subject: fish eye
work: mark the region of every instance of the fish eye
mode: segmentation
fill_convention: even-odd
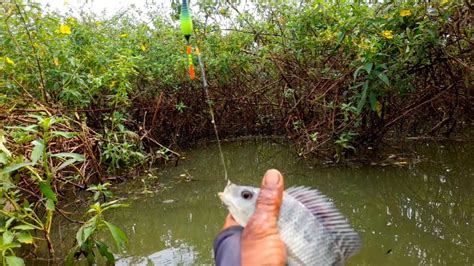
[[[244,190],[241,192],[241,196],[243,199],[250,200],[253,196],[252,192],[251,192],[248,190]]]

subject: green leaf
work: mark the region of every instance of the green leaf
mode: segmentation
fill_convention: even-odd
[[[53,131],[50,133],[54,136],[58,136],[63,137],[69,139],[74,137],[78,134],[74,132],[55,131]]]
[[[351,89],[355,89],[360,87],[363,86],[364,83],[362,82],[358,83],[357,85],[351,86],[350,87]]]
[[[79,246],[80,246],[85,243],[90,236],[95,230],[96,228],[96,224],[97,216],[94,216],[89,220],[82,226],[81,227],[76,234],[76,240]]]
[[[53,124],[54,125],[58,120],[54,117],[46,117],[48,118],[40,119],[39,120],[38,124],[42,127],[44,131],[49,131],[49,130]]]
[[[19,243],[11,243],[7,244],[0,244],[0,250],[4,250],[17,248],[21,247],[21,244]]]
[[[75,161],[81,162],[85,160],[85,159],[84,155],[76,153],[55,153],[57,154],[53,154],[49,155],[52,157],[63,158],[72,158],[77,160]]]
[[[117,204],[119,201],[120,200],[112,200],[114,201],[110,201],[103,204],[101,206],[105,208],[106,207]]]
[[[338,45],[340,45],[344,39],[345,37],[346,31],[341,31],[338,35]]]
[[[49,199],[47,199],[46,202],[46,209],[49,211],[54,211],[55,209],[55,204],[53,200]]]
[[[377,110],[376,109],[377,101],[377,95],[375,93],[371,92],[370,91],[369,98],[371,109],[373,111]]]
[[[57,202],[57,200],[56,195],[52,189],[51,185],[45,181],[41,181],[40,180],[39,185],[40,190],[46,198],[52,200],[53,202]]]
[[[77,163],[77,160],[73,158],[71,159],[69,159],[60,164],[57,168],[56,171],[62,170],[63,169],[70,165],[75,163],[76,161]]]
[[[115,241],[118,248],[121,249],[122,249],[127,241],[128,241],[126,236],[124,232],[121,229],[114,225],[106,221],[102,221],[105,223],[113,237]]]
[[[19,129],[25,131],[32,132],[36,133],[37,132],[36,128],[39,126],[36,125],[30,125],[25,127],[21,126],[8,126],[4,128],[11,129]]]
[[[14,217],[12,217],[8,219],[5,223],[5,224],[2,229],[8,230],[8,229],[12,223],[12,222],[16,220],[16,218]],[[6,207],[5,205],[4,209]]]
[[[8,266],[21,266],[25,265],[23,259],[15,256],[6,256],[6,261]]]
[[[32,162],[22,162],[24,163],[20,163],[12,165],[8,167],[5,167],[0,173],[0,175],[7,174],[13,172],[26,166],[31,166],[32,164]]]
[[[93,200],[96,201],[97,201],[100,195],[100,193],[101,192],[97,191],[94,193]]]
[[[95,243],[101,255],[106,258],[107,262],[107,264],[112,265],[114,265],[115,261],[115,259],[112,253],[108,250],[109,248],[106,244],[100,241],[95,241]]]
[[[31,244],[33,243],[33,238],[30,233],[27,233],[23,232],[21,233],[17,233],[16,236],[18,240],[20,243]]]
[[[365,104],[367,97],[368,88],[369,82],[367,81],[365,81],[363,85],[362,90],[361,97],[357,106],[357,114],[360,114]]]
[[[93,244],[89,243],[92,241],[89,241],[85,244],[87,244],[86,251],[86,258],[89,266],[90,265],[94,265],[96,261],[95,256],[95,254],[92,249],[94,248],[90,246]]]
[[[76,234],[76,241],[78,246],[81,246],[83,244],[84,240],[83,235],[84,229],[86,225],[84,223],[84,225],[80,227]]]
[[[13,233],[9,231],[5,231],[3,234],[3,244],[8,244],[12,243],[14,236],[14,234]]]
[[[77,245],[70,250],[66,259],[65,265],[67,266],[71,266],[74,265],[75,256],[78,251],[80,250],[80,246]]]
[[[361,69],[363,69],[364,66],[361,66],[357,68],[353,75],[354,80],[356,80],[358,76]]]
[[[122,208],[129,207],[129,205],[127,204],[113,204],[111,205],[110,205],[106,207],[103,208],[103,211],[110,210],[108,209]]]
[[[6,143],[6,139],[3,133],[4,132],[0,132],[0,151],[1,151],[7,156],[5,157],[9,157],[11,156],[11,152],[8,150],[4,144]]]
[[[354,80],[356,80],[359,75],[359,73],[362,69],[366,70],[367,74],[371,75],[370,74],[371,72],[373,67],[373,63],[369,62],[364,65],[357,68],[353,75]]]
[[[387,86],[390,86],[390,82],[388,78],[384,73],[381,72],[376,75],[380,78],[378,79],[382,80]]]
[[[108,198],[109,198],[113,197],[113,193],[110,191],[103,191],[103,194]],[[128,205],[126,204],[122,204],[122,207],[128,207]]]
[[[31,143],[35,146],[34,147],[31,154],[31,160],[33,165],[35,165],[39,159],[40,159],[43,154],[45,147],[44,142],[41,140],[35,140]]]
[[[35,230],[36,228],[30,225],[22,224],[24,225],[18,225],[12,228],[14,230]]]
[[[0,152],[0,164],[6,165],[8,162],[8,155],[3,152]]]
[[[370,75],[373,65],[374,64],[370,62],[364,65],[364,69],[366,70],[369,75]]]
[[[96,229],[92,226],[87,226],[89,227],[85,227],[83,231],[83,241],[87,241],[88,239],[92,234],[95,230]]]

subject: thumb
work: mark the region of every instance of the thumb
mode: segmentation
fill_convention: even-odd
[[[279,171],[274,169],[271,169],[266,172],[262,181],[261,188],[256,204],[256,209],[255,214],[260,216],[260,215],[268,218],[277,220],[279,215],[282,201],[284,186],[284,182],[283,177]]]
[[[268,170],[265,174],[262,183],[259,195],[257,199],[255,212],[250,218],[242,234],[241,251],[241,259],[242,265],[284,265],[286,258],[286,253],[285,246],[279,234],[277,223],[282,201],[284,184],[283,177],[279,171],[275,170]]]

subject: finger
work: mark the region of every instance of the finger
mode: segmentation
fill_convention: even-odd
[[[220,230],[222,231],[232,226],[237,226],[239,225],[235,220],[231,214],[229,213],[226,218],[222,229]]]
[[[286,251],[285,246],[279,234],[277,223],[283,195],[284,183],[283,177],[279,171],[275,170],[268,170],[265,174],[262,183],[260,192],[257,200],[255,213],[250,218],[242,233],[241,252],[241,259],[242,265],[284,265],[286,260]]]
[[[284,186],[284,178],[278,170],[272,169],[266,172],[262,181],[261,188],[259,195],[257,199],[256,208],[256,213],[259,212],[266,216],[270,216],[276,218],[279,216],[280,208],[282,201]]]

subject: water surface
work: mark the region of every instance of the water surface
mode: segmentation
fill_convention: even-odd
[[[252,140],[224,143],[223,148],[230,179],[235,183],[258,186],[265,171],[270,168],[277,168],[284,174],[286,186],[303,185],[317,188],[332,199],[362,237],[364,246],[360,253],[350,259],[348,265],[474,265],[474,255],[471,248],[474,243],[473,214],[474,199],[472,195],[474,182],[473,143],[437,144],[421,144],[413,146],[406,152],[418,154],[410,159],[390,157],[389,162],[401,162],[396,166],[365,165],[343,166],[325,165],[300,159],[288,145],[268,140]],[[212,144],[182,153],[187,158],[177,166],[161,170],[154,179],[146,178],[121,186],[128,188],[117,193],[128,198],[129,208],[117,210],[107,217],[114,223],[120,226],[128,234],[130,246],[117,265],[188,264],[212,264],[212,241],[221,227],[227,212],[218,199],[217,192],[222,190],[226,184],[216,145]],[[151,189],[157,182],[163,184],[166,189],[156,194],[140,193]],[[186,182],[190,175],[193,181]]]

